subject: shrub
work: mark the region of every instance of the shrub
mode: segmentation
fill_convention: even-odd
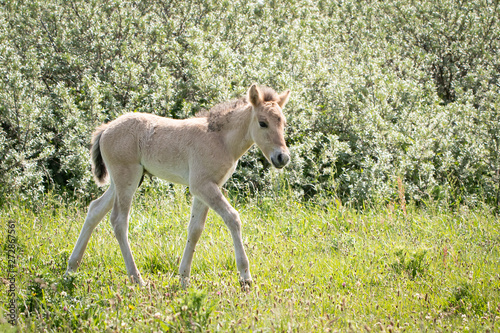
[[[188,117],[220,101],[243,95],[252,81],[268,85],[278,90],[291,89],[294,93],[285,111],[288,117],[287,140],[292,152],[292,163],[278,178],[298,196],[334,195],[347,204],[362,205],[367,202],[394,201],[397,197],[396,178],[401,177],[405,185],[406,199],[418,202],[438,201],[453,204],[486,202],[498,206],[500,198],[500,117],[498,112],[500,17],[498,3],[485,0],[468,3],[450,0],[440,2],[397,0],[385,1],[301,2],[279,0],[251,3],[241,1],[223,2],[192,0],[174,4],[157,1],[74,1],[70,4],[56,0],[35,2],[3,1],[0,16],[0,192],[7,194],[13,190],[31,200],[50,189],[88,198],[98,190],[91,180],[88,151],[91,132],[99,124],[113,119],[126,112],[140,111],[178,118]],[[253,149],[242,160],[236,173],[226,186],[233,191],[269,191],[277,180],[261,153]]]

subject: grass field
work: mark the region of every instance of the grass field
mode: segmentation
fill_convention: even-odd
[[[79,271],[68,280],[62,279],[68,258],[85,218],[86,206],[80,203],[64,203],[47,195],[43,203],[34,207],[15,201],[1,207],[2,271],[7,267],[7,221],[14,221],[17,238],[16,258],[18,266],[16,283],[19,326],[22,332],[115,331],[149,332],[156,331],[288,332],[365,331],[409,332],[416,331],[472,332],[500,331],[500,234],[499,219],[485,209],[470,210],[464,207],[451,212],[436,208],[418,209],[408,206],[405,211],[396,204],[360,212],[343,207],[334,201],[324,204],[306,204],[283,198],[231,199],[233,205],[239,210],[243,223],[243,236],[254,279],[252,290],[242,291],[239,287],[230,234],[219,217],[210,211],[206,228],[198,245],[192,269],[192,288],[181,290],[176,275],[185,242],[190,200],[179,187],[174,194],[165,196],[149,195],[137,196],[132,211],[129,239],[139,268],[149,286],[141,289],[129,283],[120,251],[108,219],[104,220],[93,234]],[[7,308],[9,282],[4,278],[0,295],[5,315]],[[10,327],[4,320],[0,329],[6,330]]]

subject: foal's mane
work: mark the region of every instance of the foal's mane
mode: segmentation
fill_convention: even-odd
[[[238,99],[235,99],[217,104],[209,110],[203,110],[197,113],[196,116],[198,118],[207,118],[208,122],[208,131],[220,131],[224,125],[224,124],[228,122],[231,114],[236,110],[241,109],[246,107],[250,104],[248,100],[247,95]],[[267,87],[259,87],[261,97],[264,102],[279,102],[279,97],[277,93],[271,88]]]

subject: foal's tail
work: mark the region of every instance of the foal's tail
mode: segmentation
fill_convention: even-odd
[[[92,136],[91,147],[91,152],[92,172],[94,176],[95,181],[98,186],[101,186],[107,183],[108,173],[104,162],[102,156],[100,149],[100,139],[102,134],[107,127],[107,124],[102,124],[104,125],[99,126]]]

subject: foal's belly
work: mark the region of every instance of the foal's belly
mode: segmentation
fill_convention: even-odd
[[[187,167],[182,167],[173,165],[163,164],[158,164],[144,161],[142,164],[145,170],[152,175],[159,178],[170,182],[179,184],[184,185],[189,185],[189,171]]]

